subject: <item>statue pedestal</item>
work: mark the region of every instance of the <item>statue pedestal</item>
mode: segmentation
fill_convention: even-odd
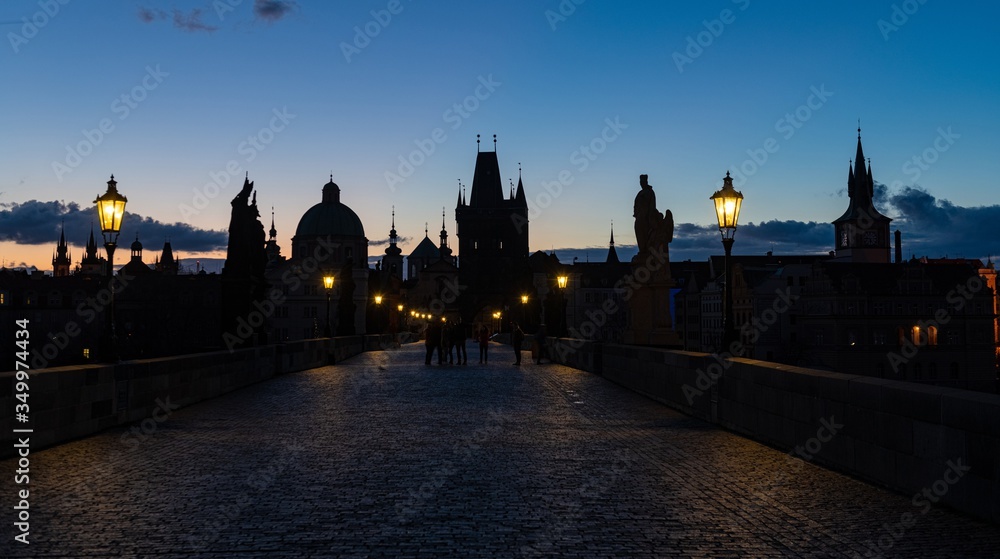
[[[673,329],[670,313],[670,307],[671,289],[677,284],[671,279],[658,281],[654,280],[640,287],[634,291],[629,301],[631,316],[631,325],[624,335],[624,343],[634,345],[669,347],[682,347],[682,342],[677,332]]]

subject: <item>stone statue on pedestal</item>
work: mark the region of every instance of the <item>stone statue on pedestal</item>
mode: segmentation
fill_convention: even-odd
[[[666,209],[662,214],[656,207],[656,196],[644,173],[640,178],[640,190],[634,201],[635,233],[639,252],[632,260],[632,281],[628,285],[637,286],[629,299],[631,314],[631,325],[625,336],[626,342],[639,345],[678,346],[681,342],[672,327],[671,312],[671,290],[676,283],[671,279],[669,259],[669,244],[673,238],[674,223],[671,211]]]

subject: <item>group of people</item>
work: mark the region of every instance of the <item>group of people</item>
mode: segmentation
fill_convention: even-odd
[[[491,334],[489,329],[485,324],[474,330],[460,320],[453,323],[429,321],[425,333],[426,354],[425,365],[431,365],[435,351],[437,354],[438,364],[467,364],[467,339],[471,336],[479,345],[479,364],[488,364],[489,346]],[[515,355],[515,365],[520,365],[523,343],[526,335],[516,322],[511,322],[511,340]],[[541,360],[546,351],[546,329],[544,324],[539,327],[535,337],[538,349],[536,361],[541,365]]]
[[[433,355],[436,350],[438,357],[438,364],[443,364],[446,359],[448,364],[465,364],[467,360],[467,354],[466,341],[468,337],[467,326],[460,320],[453,323],[430,321],[425,332],[426,338],[425,342],[427,351],[425,361],[427,365],[431,364]]]

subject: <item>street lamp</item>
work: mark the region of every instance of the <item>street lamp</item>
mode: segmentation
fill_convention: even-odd
[[[563,332],[566,327],[566,310],[567,302],[564,293],[568,283],[568,276],[564,275],[557,276],[557,284],[560,290],[559,303],[560,309],[560,327],[557,333],[559,335],[564,335]]]
[[[107,275],[109,280],[110,300],[107,323],[109,339],[108,348],[108,356],[112,361],[117,361],[116,349],[116,332],[114,316],[114,296],[115,292],[113,280],[113,258],[124,214],[127,198],[117,191],[117,184],[112,174],[110,179],[107,183],[108,188],[105,194],[97,197],[94,201],[96,205],[105,248],[108,255],[108,262]]]
[[[725,294],[722,348],[734,355],[739,352],[732,351],[737,340],[733,314],[732,281],[732,273],[730,261],[731,252],[743,198],[742,193],[734,190],[730,174],[727,170],[723,188],[715,193],[710,197],[714,202],[720,231],[725,252]]]
[[[335,275],[323,275],[323,284],[326,291],[327,308],[326,313],[325,337],[331,337],[331,297],[335,279]]]
[[[381,306],[383,299],[383,295],[374,295],[374,302],[376,306],[376,309],[374,314],[376,318],[377,330],[379,334],[383,334],[384,327],[382,323],[382,306]]]
[[[529,298],[528,294],[521,294],[522,312],[522,319],[521,324],[522,328],[526,327],[526,308]]]

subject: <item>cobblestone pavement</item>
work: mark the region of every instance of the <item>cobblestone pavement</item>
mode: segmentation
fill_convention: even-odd
[[[510,349],[494,345],[491,365],[424,366],[421,345],[364,354],[334,366],[283,376],[223,397],[174,412],[143,440],[122,428],[32,454],[30,546],[11,542],[14,461],[1,461],[4,538],[0,548],[13,557],[685,557],[994,557],[1000,554],[1000,529],[936,507],[925,514],[907,498],[802,462],[790,462],[787,455],[680,414],[593,375],[557,365],[513,367]]]

